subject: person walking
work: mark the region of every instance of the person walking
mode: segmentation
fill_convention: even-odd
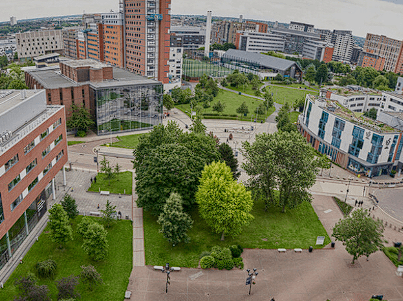
[[[356,199],[355,204],[356,207],[358,202],[358,201]]]

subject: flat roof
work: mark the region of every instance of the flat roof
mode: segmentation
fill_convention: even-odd
[[[109,65],[102,63],[92,59],[81,59],[79,60],[71,60],[63,62],[64,65],[74,68],[81,67],[88,67],[100,69],[104,67],[110,67]]]
[[[395,97],[403,100],[403,95],[401,94],[400,94],[393,92],[384,92],[382,93],[387,94],[393,97]]]
[[[279,70],[284,71],[295,65],[299,69],[298,65],[294,61],[283,59],[272,56],[256,53],[233,49],[229,49],[222,57],[237,57],[241,59],[244,59],[250,62],[254,63],[259,64],[265,67]]]
[[[34,60],[41,60],[51,58],[60,56],[60,54],[58,53],[49,53],[51,54],[41,55],[43,56],[34,57]]]
[[[0,90],[0,116],[7,111],[23,102],[28,98],[35,94],[41,90]],[[21,93],[25,93],[25,96],[22,100]]]
[[[276,33],[289,34],[294,35],[303,36],[311,38],[315,38],[319,40],[320,38],[320,34],[316,33],[302,31],[290,29],[288,28],[271,28],[270,31]]]

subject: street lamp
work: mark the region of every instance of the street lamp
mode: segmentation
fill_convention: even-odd
[[[95,151],[97,155],[96,159],[97,167],[97,174],[99,171],[99,158],[98,154],[99,156],[99,151],[100,149],[99,148],[95,148],[94,151]]]
[[[346,203],[349,190],[350,182],[351,182],[351,178],[349,178],[348,186],[347,189],[346,193],[345,202]]]
[[[166,263],[166,266],[161,269],[162,273],[166,273],[167,274],[166,287],[166,294],[168,291],[168,286],[170,283],[170,272],[174,270],[172,267],[170,269],[169,263]]]
[[[250,271],[250,269],[247,269],[248,276],[246,280],[246,285],[249,285],[249,295],[251,294],[251,290],[252,284],[256,284],[255,279],[258,274],[257,269],[255,268],[253,268],[253,272]]]

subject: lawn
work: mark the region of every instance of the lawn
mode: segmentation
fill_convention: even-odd
[[[114,142],[110,145],[111,147],[124,148],[133,149],[138,145],[140,136],[145,135],[143,134],[135,134],[133,135],[121,136],[117,136],[118,142]]]
[[[195,77],[200,77],[204,74],[215,77],[221,77],[229,74],[233,72],[233,70],[227,68],[222,66],[220,66],[217,64],[210,63],[209,61],[202,61],[191,59],[184,59],[183,62],[183,74],[184,76]]]
[[[192,242],[188,244],[180,244],[174,247],[167,242],[159,231],[159,225],[156,221],[156,217],[152,216],[149,212],[144,211],[143,216],[146,264],[149,265],[165,265],[168,261],[172,266],[191,267],[197,267],[201,252],[210,250],[215,245],[226,246],[238,244],[245,248],[253,248],[270,249],[285,248],[289,249],[298,248],[308,249],[310,245],[316,248],[321,248],[324,246],[315,246],[317,236],[325,236],[325,245],[330,244],[330,239],[312,207],[309,203],[304,203],[295,209],[289,210],[285,213],[281,213],[281,208],[270,208],[268,212],[264,212],[264,205],[262,201],[255,204],[251,213],[255,218],[249,226],[244,227],[242,234],[234,238],[228,237],[223,241],[220,240],[220,234],[214,234],[199,216],[197,210],[193,210],[192,215],[194,222],[193,228],[188,233]]]
[[[204,118],[230,119],[240,119],[240,114],[237,113],[236,110],[244,101],[249,108],[249,113],[246,117],[242,115],[242,120],[249,121],[251,120],[251,113],[254,119],[256,115],[255,110],[262,101],[254,98],[248,97],[231,92],[230,91],[220,90],[218,96],[214,98],[209,108],[203,109]],[[226,105],[224,110],[221,114],[217,114],[212,108],[214,103],[218,102],[219,100]],[[190,116],[190,104],[182,104],[177,106],[175,107],[186,113]],[[264,120],[271,114],[264,114],[266,115],[259,114],[258,120]]]
[[[87,143],[84,141],[68,141],[68,146],[79,144],[83,143]]]
[[[118,176],[115,175],[111,180],[106,179],[106,175],[102,173],[98,173],[96,177],[96,184],[94,181],[88,191],[93,192],[99,192],[99,190],[104,191],[108,191],[113,194],[121,194],[132,195],[132,172],[127,171],[125,172],[120,172]]]
[[[289,113],[291,123],[296,123],[298,119],[298,116],[302,113],[295,111]]]
[[[274,101],[280,104],[284,104],[286,102],[290,103],[288,104],[293,104],[296,100],[306,96],[308,94],[314,95],[318,95],[318,93],[316,92],[286,88],[287,87],[275,86],[267,86],[266,89],[269,93],[273,93],[273,95]]]
[[[93,265],[103,278],[104,284],[97,287],[92,291],[82,284],[78,285],[77,290],[81,295],[81,300],[107,301],[112,300],[123,300],[125,291],[127,287],[132,268],[132,259],[133,255],[132,242],[132,236],[133,230],[131,221],[123,220],[116,222],[108,231],[109,253],[105,260],[98,262],[94,262],[88,258],[81,247],[83,240],[75,231],[77,225],[83,217],[79,216],[72,221],[74,240],[67,243],[65,248],[61,250],[51,239],[47,227],[43,232],[24,258],[24,263],[19,265],[0,291],[0,300],[14,300],[18,293],[14,284],[16,279],[21,276],[25,276],[30,272],[34,273],[34,267],[37,262],[51,258],[57,262],[57,272],[54,280],[39,280],[38,285],[48,285],[51,294],[52,300],[57,300],[57,290],[55,281],[70,275],[79,275],[81,271],[80,265]],[[100,218],[92,218],[96,220],[100,222]]]
[[[253,95],[251,96],[256,96],[255,94],[256,90],[253,90],[251,85],[248,84],[248,85],[237,87],[233,87],[229,85],[226,88],[243,93],[244,94]],[[263,85],[263,83],[259,85],[259,90]],[[262,94],[261,98],[263,96]]]

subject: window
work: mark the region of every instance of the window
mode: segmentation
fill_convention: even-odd
[[[35,158],[26,168],[26,173],[28,174],[37,164],[37,159]]]
[[[341,136],[345,126],[345,122],[338,118],[335,119],[333,130],[332,133],[332,146],[334,146],[338,148],[340,148],[341,140]]]
[[[21,180],[20,175],[16,175],[18,176],[8,184],[8,191],[11,191],[20,181]]]
[[[50,151],[50,146],[48,146],[42,153],[42,158],[44,158]]]
[[[326,112],[322,112],[322,114],[321,118],[319,122],[319,127],[318,136],[322,139],[324,139],[326,123],[327,123],[329,114]]]
[[[14,165],[19,161],[18,154],[15,155],[15,156],[11,158],[7,163],[6,161],[5,167],[5,171],[7,171]]]
[[[60,158],[64,155],[64,151],[62,149],[61,151],[56,157],[56,162],[59,161]]]
[[[354,126],[353,133],[353,138],[352,142],[349,147],[348,153],[354,156],[358,157],[361,149],[362,149],[364,142],[363,138],[364,134],[364,129],[362,129],[356,126]]]
[[[38,182],[38,177],[36,177],[30,185],[29,183],[28,190],[29,192],[35,187]]]
[[[62,140],[62,135],[60,135],[54,142],[55,146],[56,145]]]
[[[309,119],[312,108],[312,104],[310,101],[309,103],[306,115],[306,126],[309,126]]]
[[[21,203],[23,199],[23,195],[21,195],[23,194],[19,195],[15,201],[10,205],[11,211],[12,211]]]
[[[43,132],[40,136],[40,139],[43,140],[48,134],[48,128],[47,130]]]
[[[46,174],[52,167],[52,163],[49,163],[48,166],[47,165],[43,171],[43,175],[47,175]]]
[[[393,158],[394,152],[398,139],[398,135],[395,135],[393,139],[392,145],[391,145],[388,158],[388,162],[391,162]],[[386,142],[386,146],[385,148],[386,150],[389,146],[391,139],[390,137]]]
[[[1,192],[0,195],[0,225],[4,220],[4,215],[2,201],[1,196]]]
[[[372,144],[371,151],[368,153],[366,161],[370,163],[374,164],[378,163],[378,158],[382,151],[382,146],[384,137],[376,134],[374,133],[372,136],[371,142]]]
[[[53,125],[53,129],[56,129],[61,123],[61,118],[59,118]]]

